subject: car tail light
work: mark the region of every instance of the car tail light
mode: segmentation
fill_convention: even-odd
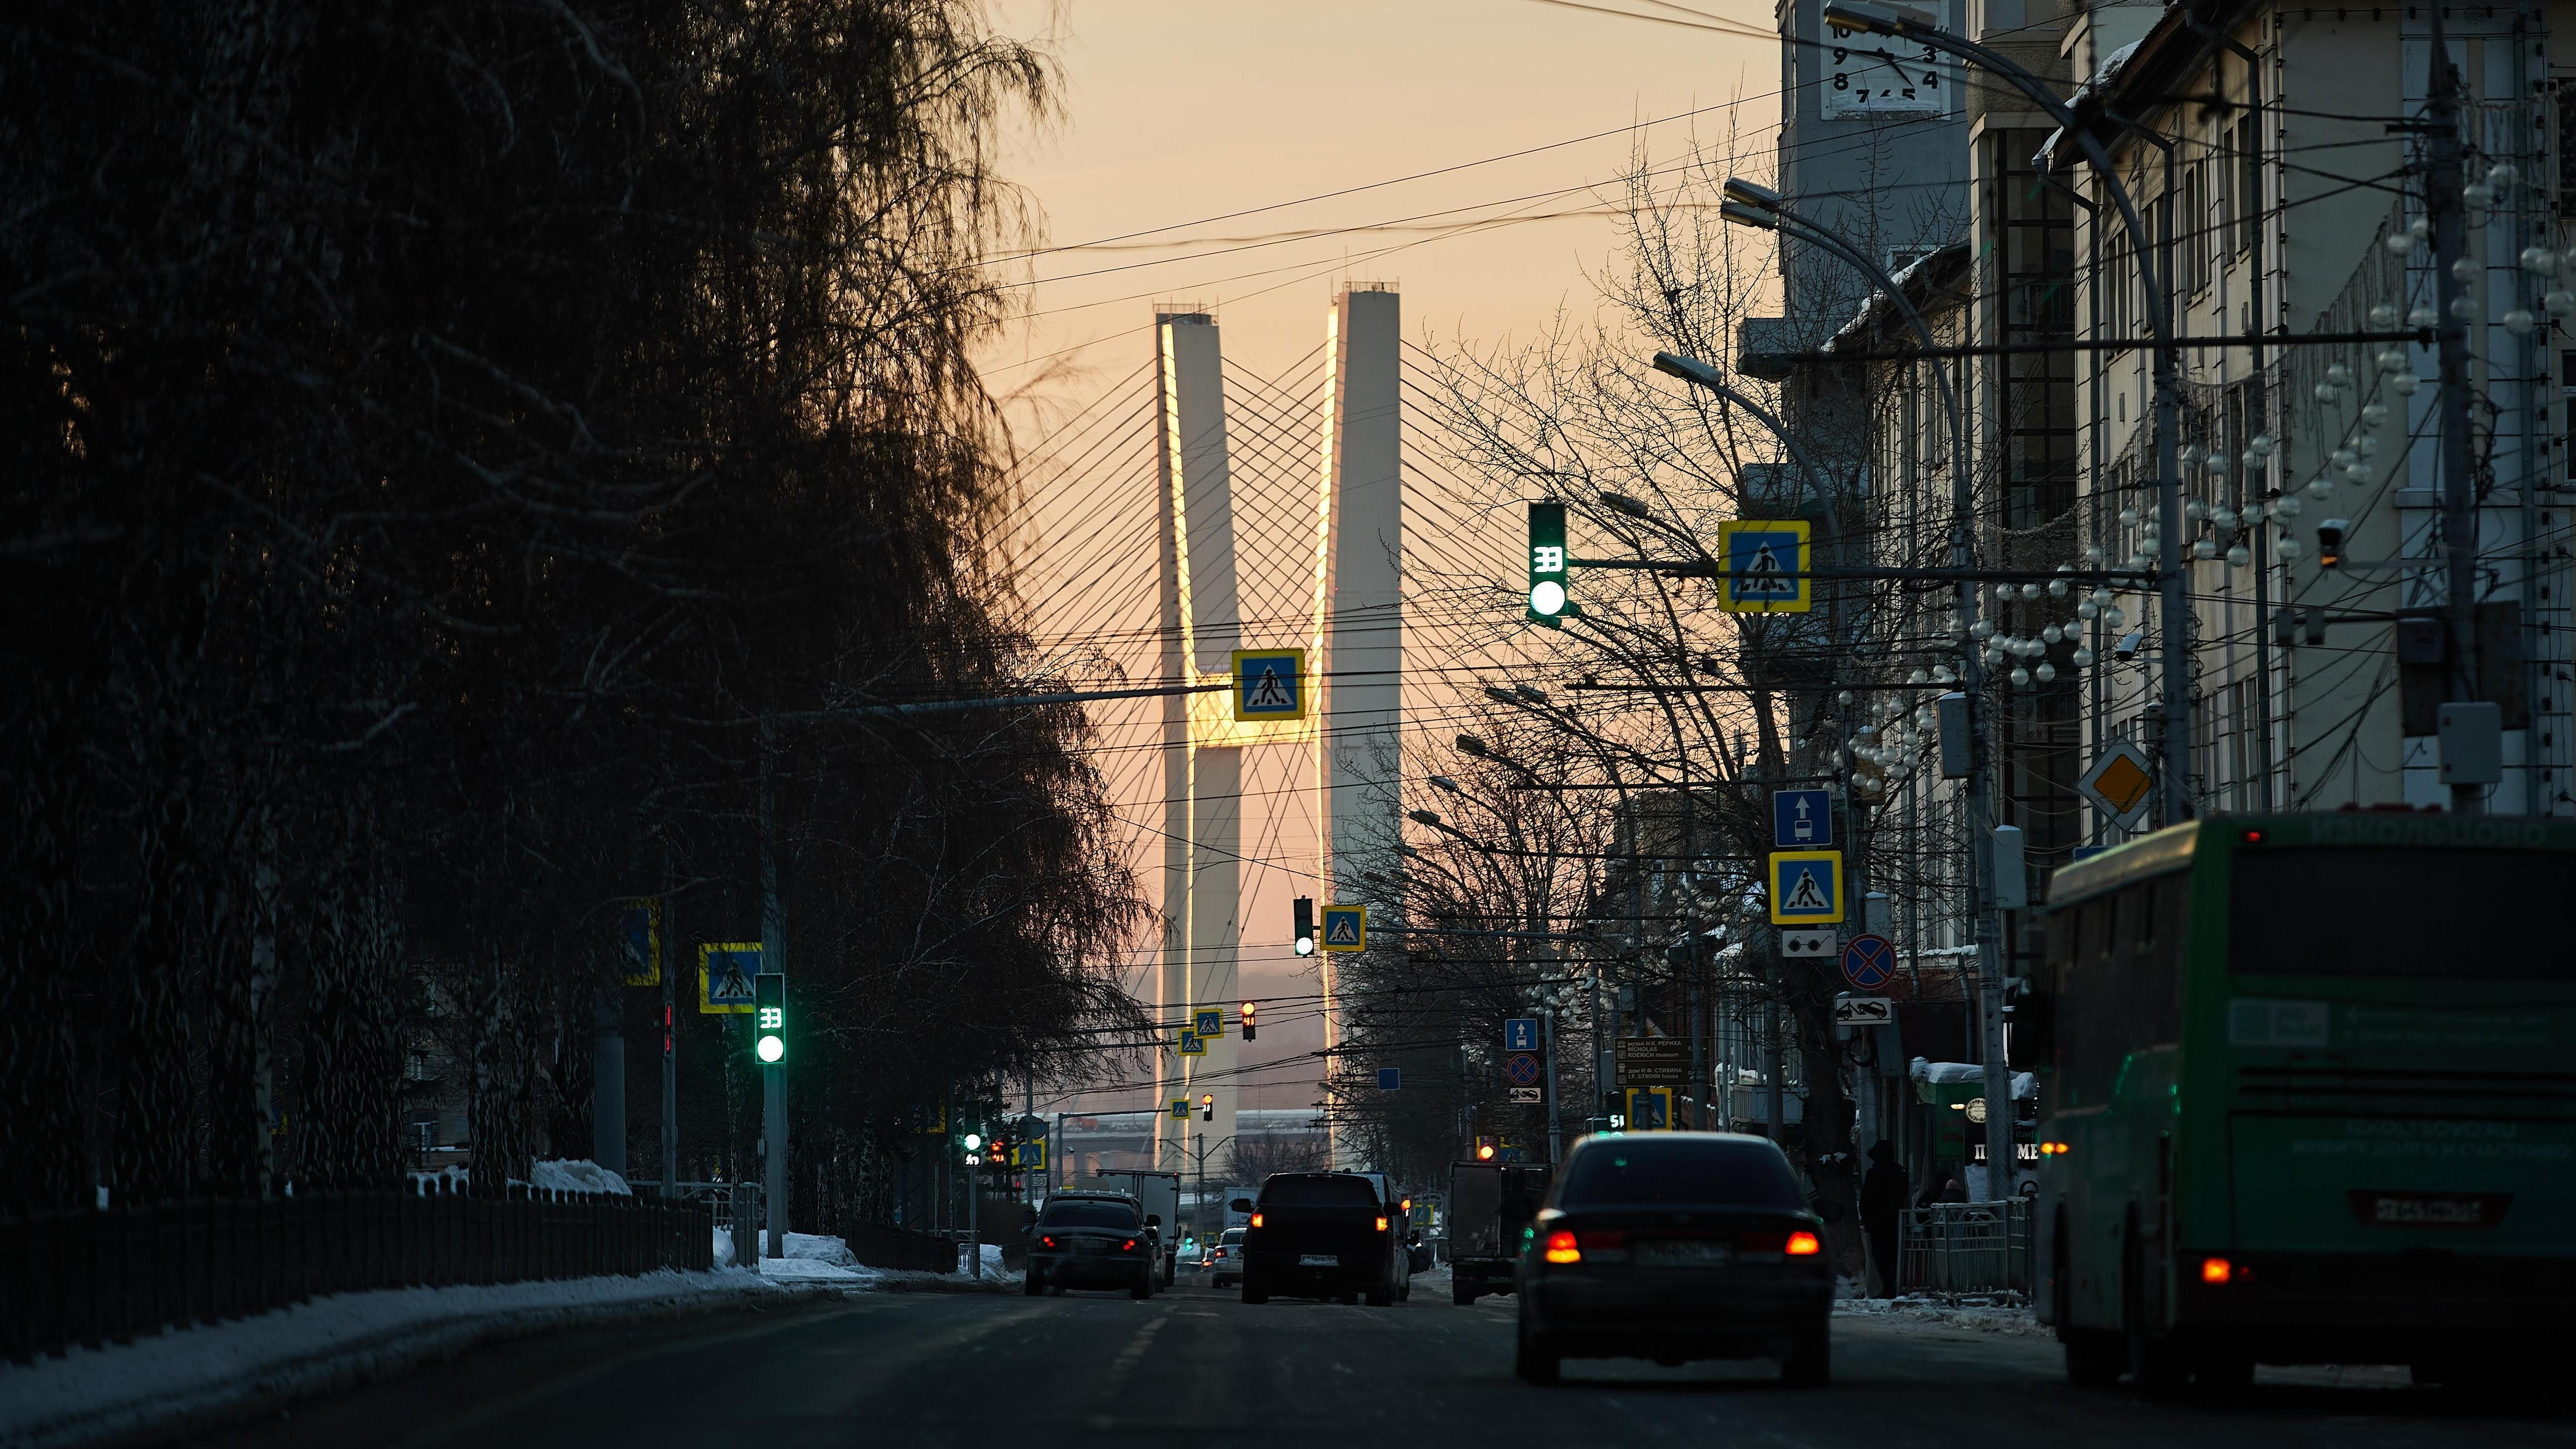
[[[1388,1231],[1389,1219],[1383,1215],[1375,1218],[1375,1230],[1381,1233]]]
[[[1121,1252],[1133,1252],[1137,1247],[1137,1240],[1132,1238],[1123,1242],[1121,1248]]]
[[[1057,1246],[1056,1240],[1051,1236],[1041,1236],[1041,1245],[1048,1248],[1053,1248]]]
[[[1579,1263],[1583,1258],[1575,1233],[1565,1230],[1557,1230],[1546,1238],[1543,1254],[1545,1261],[1552,1264],[1568,1264]]]
[[[1264,1224],[1264,1214],[1256,1212],[1251,1215],[1249,1226],[1253,1228],[1261,1228]]]
[[[1808,1231],[1800,1230],[1789,1233],[1784,1250],[1786,1254],[1792,1256],[1813,1256],[1821,1253],[1821,1244],[1817,1235]]]
[[[2224,1257],[2213,1256],[2204,1259],[2201,1269],[2202,1282],[2209,1284],[2226,1284],[2234,1275],[2234,1268],[2230,1260]]]

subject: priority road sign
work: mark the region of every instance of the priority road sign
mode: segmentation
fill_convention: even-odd
[[[1304,687],[1306,651],[1301,648],[1233,650],[1234,717],[1237,721],[1302,720],[1307,716],[1307,693]]]
[[[1542,1070],[1540,1059],[1536,1054],[1528,1052],[1515,1052],[1506,1057],[1504,1065],[1504,1075],[1508,1083],[1517,1087],[1528,1087],[1536,1085],[1539,1081]]]
[[[1886,937],[1865,933],[1855,939],[1843,949],[1840,965],[1844,978],[1860,991],[1874,991],[1884,985],[1896,975],[1896,959],[1893,945]]]
[[[1391,1067],[1377,1068],[1377,1086],[1380,1091],[1393,1091],[1401,1088],[1401,1076],[1400,1069]]]
[[[1786,850],[1830,848],[1835,844],[1832,820],[1831,795],[1826,789],[1778,789],[1771,793],[1775,848]]]
[[[1534,1052],[1540,1049],[1539,1019],[1535,1018],[1511,1018],[1504,1021],[1505,1050],[1509,1052]]]
[[[761,942],[744,943],[702,943],[699,948],[700,1010],[702,1014],[752,1014],[756,1004],[755,977],[761,969]]]
[[[1841,923],[1845,915],[1841,852],[1832,850],[1774,852],[1769,857],[1769,919],[1773,924],[1806,926]]]
[[[1194,1031],[1203,1040],[1219,1038],[1225,1035],[1223,1009],[1194,1009]]]
[[[1366,905],[1325,905],[1323,909],[1321,945],[1324,951],[1345,953],[1364,951],[1366,944]]]
[[[2154,778],[2150,759],[2134,744],[2124,738],[2113,742],[2080,777],[2076,787],[2108,818],[2124,830],[2135,830],[2145,819],[2153,793]]]
[[[1179,1055],[1188,1056],[1202,1056],[1206,1054],[1205,1042],[1194,1029],[1184,1028],[1179,1033],[1177,1050]]]
[[[1736,520],[1719,523],[1720,608],[1727,612],[1809,612],[1811,608],[1808,549],[1809,525],[1805,520],[1766,521]]]

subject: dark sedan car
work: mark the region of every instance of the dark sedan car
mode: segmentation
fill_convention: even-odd
[[[1125,1289],[1137,1300],[1152,1297],[1155,1281],[1153,1242],[1136,1199],[1121,1193],[1059,1193],[1048,1200],[1036,1221],[1024,1286],[1030,1296],[1073,1288]]]
[[[1823,1218],[1809,1210],[1786,1156],[1768,1138],[1722,1133],[1658,1132],[1589,1137],[1574,1147],[1537,1215],[1517,1268],[1519,1303],[1518,1373],[1531,1383],[1554,1383],[1565,1357],[1642,1357],[1669,1365],[1692,1359],[1775,1357],[1792,1385],[1823,1385],[1829,1378],[1832,1271],[1822,1243]]]

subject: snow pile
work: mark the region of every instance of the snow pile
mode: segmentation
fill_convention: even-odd
[[[1837,1300],[1834,1311],[1838,1317],[1863,1317],[1907,1327],[1960,1329],[2011,1337],[2048,1337],[2054,1330],[2038,1322],[2029,1307],[1969,1301],[1953,1304],[1935,1299],[1909,1296],[1891,1300],[1862,1298]]]
[[[841,1237],[791,1232],[785,1235],[785,1258],[792,1260],[811,1260],[839,1267],[857,1267],[857,1261]]]
[[[96,1350],[81,1347],[25,1365],[0,1364],[0,1442],[16,1449],[50,1449],[114,1438],[167,1437],[267,1415],[285,1403],[380,1378],[493,1341],[619,1319],[690,1311],[777,1296],[781,1288],[745,1274],[665,1272],[631,1277],[614,1276],[501,1285],[395,1289],[333,1295],[249,1318],[155,1335]]]
[[[1985,1068],[1979,1064],[1943,1062],[1932,1062],[1917,1056],[1910,1064],[1909,1074],[1914,1081],[1935,1085],[1982,1085]],[[2012,1073],[2012,1088],[2015,1099],[2036,1098],[2036,1074],[2029,1072]]]
[[[631,1196],[631,1190],[620,1175],[589,1160],[548,1160],[533,1162],[531,1172],[531,1182],[534,1188],[582,1194]]]

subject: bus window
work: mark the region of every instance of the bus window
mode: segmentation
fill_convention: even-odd
[[[2569,951],[2557,912],[2529,906],[2562,898],[2571,877],[2568,855],[2548,852],[2468,849],[2372,849],[2269,847],[2236,850],[2232,862],[2228,968],[2233,972],[2567,982],[2576,979],[2576,952]]]

